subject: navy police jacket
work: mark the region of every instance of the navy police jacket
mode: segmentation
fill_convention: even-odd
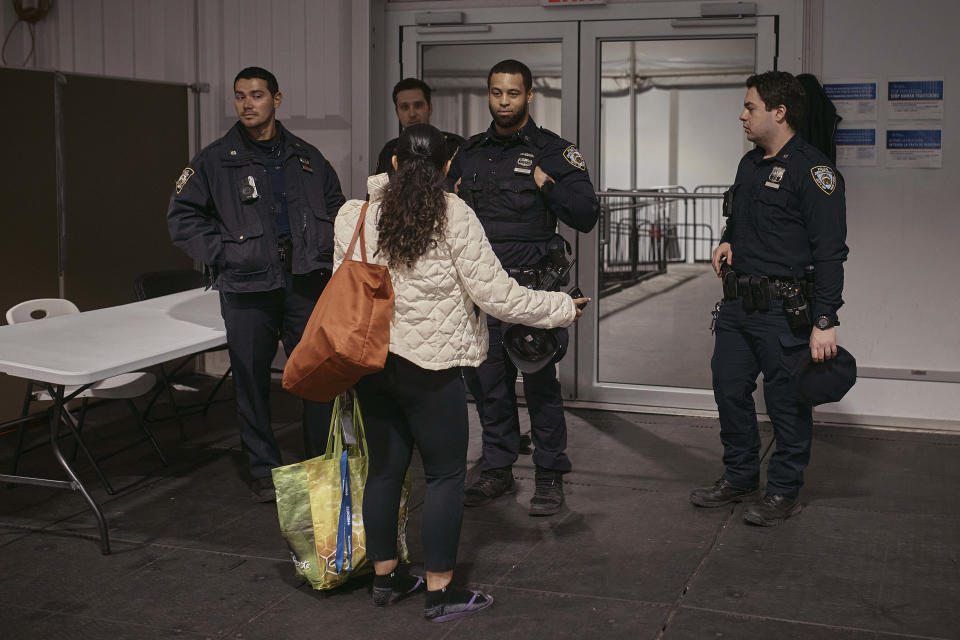
[[[179,177],[169,205],[167,217],[169,232],[174,243],[192,257],[210,267],[216,289],[228,292],[253,292],[283,288],[284,268],[279,255],[275,221],[278,205],[271,189],[271,181],[261,153],[251,145],[238,122],[226,135],[201,151]],[[283,135],[283,168],[293,251],[292,270],[294,274],[306,274],[322,268],[332,269],[334,218],[345,200],[335,170],[317,149],[289,132],[277,121],[277,131]]]
[[[764,151],[758,147],[746,154],[740,162],[732,191],[732,203],[725,213],[729,220],[720,242],[730,242],[733,256],[732,267],[738,274],[802,279],[805,265],[813,265],[815,269],[815,296],[811,317],[826,315],[836,318],[836,313],[842,304],[843,264],[847,257],[844,180],[824,154],[795,134],[774,157],[764,159]]]
[[[497,136],[493,123],[485,132],[474,135],[463,144],[453,160],[447,181],[447,188],[451,191],[459,178],[457,193],[476,213],[498,258],[505,267],[535,266],[546,253],[546,243],[555,235],[557,219],[580,232],[589,232],[597,222],[599,211],[597,198],[582,156],[574,145],[548,130],[538,127],[531,118],[520,130],[508,137]],[[556,182],[547,181],[541,190],[534,181],[534,169],[537,165]]]

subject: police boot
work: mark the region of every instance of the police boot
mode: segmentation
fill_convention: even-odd
[[[801,512],[802,505],[797,497],[792,498],[781,495],[767,494],[761,501],[745,510],[744,515],[744,521],[761,526],[775,526],[781,524],[788,518]]]
[[[464,506],[469,507],[482,506],[505,494],[511,494],[516,491],[516,487],[511,466],[484,470],[477,481],[466,490],[464,500]]]
[[[692,504],[702,507],[718,507],[755,497],[759,493],[759,489],[747,489],[734,486],[721,477],[712,486],[696,488],[690,491],[689,498]]]
[[[559,512],[564,502],[563,481],[563,473],[537,466],[535,473],[535,492],[530,503],[529,516],[546,516],[555,514]]]

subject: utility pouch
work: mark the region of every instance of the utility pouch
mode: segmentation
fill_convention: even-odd
[[[738,293],[742,298],[743,307],[745,311],[753,311],[755,308],[753,297],[753,292],[750,281],[752,279],[748,276],[739,276],[737,282],[737,287]]]
[[[738,294],[737,277],[738,279],[737,273],[728,268],[722,272],[722,280],[723,296],[724,300],[735,300]]]
[[[722,213],[723,217],[730,217],[732,213],[733,198],[735,190],[735,185],[723,193],[722,208]]]
[[[771,304],[769,280],[767,276],[761,276],[758,280],[755,276],[751,278],[751,285],[755,308],[760,311],[769,311]]]
[[[809,330],[811,326],[811,320],[809,307],[800,286],[792,285],[786,288],[784,295],[784,299],[783,308],[786,315],[789,327],[793,330]]]

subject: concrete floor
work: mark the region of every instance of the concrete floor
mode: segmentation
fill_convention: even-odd
[[[960,519],[956,497],[960,491],[960,436],[818,426],[803,498],[805,511],[779,528],[763,529],[742,522],[742,506],[709,510],[693,508],[686,499],[691,486],[711,483],[721,472],[717,421],[709,419],[569,409],[569,451],[575,470],[566,477],[567,508],[555,517],[534,520],[525,514],[533,488],[533,467],[526,455],[515,466],[520,492],[465,514],[455,581],[488,590],[497,600],[487,612],[444,625],[424,622],[419,597],[384,610],[371,607],[365,578],[332,592],[315,592],[297,578],[277,526],[275,506],[251,503],[243,477],[244,460],[234,431],[231,402],[216,404],[209,417],[188,422],[189,440],[180,442],[173,424],[158,425],[157,433],[172,465],[163,469],[145,444],[107,462],[106,470],[117,485],[137,483],[111,498],[85,473],[110,522],[114,554],[101,556],[93,517],[75,493],[29,486],[0,490],[0,639],[302,638],[566,638],[683,639],[728,638],[827,639],[960,638]],[[277,391],[275,427],[289,461],[301,453],[297,403]],[[91,414],[90,444],[100,450],[128,437],[132,426],[110,407]],[[417,467],[409,538],[415,570],[423,557],[419,540],[423,474]],[[23,473],[51,470],[49,449],[38,449],[25,457]],[[479,426],[471,409],[470,463],[479,457]],[[0,434],[0,464],[6,465],[13,437]],[[761,426],[765,444],[770,438],[769,427]]]
[[[709,328],[714,303],[722,297],[720,283],[709,264],[669,264],[667,272],[599,300],[598,363],[598,377],[601,382],[607,382],[701,389],[711,388],[710,358],[713,350],[713,337]]]

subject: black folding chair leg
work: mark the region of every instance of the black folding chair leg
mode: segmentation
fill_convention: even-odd
[[[186,438],[185,427],[180,410],[176,402],[173,392],[173,386],[162,365],[160,365],[159,369],[161,373],[161,383],[162,387],[166,392],[167,398],[178,426],[180,440],[185,442]]]
[[[81,398],[81,406],[79,416],[75,424],[77,432],[78,433],[82,432],[83,427],[85,424],[85,418],[88,406],[88,398]],[[70,458],[71,462],[76,460],[78,449],[78,443],[75,441]],[[64,402],[63,411],[66,419],[73,420],[69,407]]]
[[[25,435],[26,423],[22,421],[18,427],[17,442],[14,453],[12,465],[11,475],[17,475],[18,466],[22,451]],[[25,419],[28,415],[30,405],[32,401],[33,382],[28,381],[26,392],[22,408],[21,419]]]
[[[115,495],[116,491],[103,473],[101,468],[95,458],[89,450],[82,438],[81,433],[83,426],[83,421],[79,422],[75,425],[72,417],[65,406],[61,406],[61,422],[65,423],[71,431],[75,439],[75,447],[79,447],[90,463],[105,489],[109,495]],[[83,410],[80,417],[85,417]]]
[[[217,393],[232,372],[232,367],[230,367],[222,376],[208,396],[203,409],[203,417],[206,418],[209,408],[213,401]]]
[[[155,450],[161,461],[164,467],[169,465],[159,445],[151,431],[146,424],[136,406],[134,402],[130,399],[124,399],[127,405],[136,420],[139,427],[143,432]]]

